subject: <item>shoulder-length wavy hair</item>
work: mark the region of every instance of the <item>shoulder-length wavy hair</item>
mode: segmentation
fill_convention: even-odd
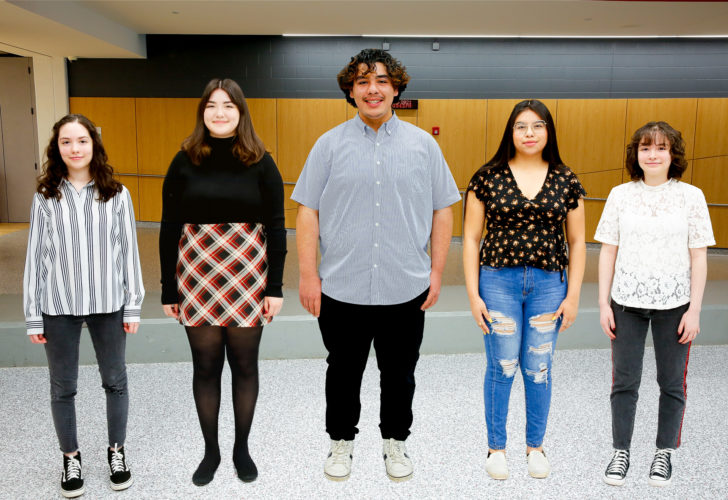
[[[639,166],[638,153],[640,145],[650,145],[654,143],[660,144],[664,142],[668,143],[670,147],[671,162],[668,172],[668,179],[679,179],[688,166],[688,163],[685,157],[685,143],[680,132],[673,128],[667,123],[663,121],[652,121],[639,128],[633,135],[626,149],[626,155],[625,166],[632,180],[640,180],[644,179],[644,170]]]
[[[381,63],[385,66],[388,75],[392,83],[393,88],[398,90],[398,95],[394,96],[393,103],[399,102],[402,94],[405,90],[410,79],[405,66],[388,52],[381,49],[364,49],[355,56],[351,58],[350,62],[338,73],[337,78],[338,85],[344,94],[348,103],[357,108],[355,100],[350,95],[355,80],[361,64],[366,64],[368,68],[367,74],[375,71],[377,62]]]
[[[58,144],[59,140],[60,129],[67,123],[79,123],[87,130],[92,143],[92,158],[88,169],[100,201],[106,202],[122,190],[122,184],[113,177],[113,168],[108,162],[108,158],[96,127],[88,118],[80,114],[68,114],[55,123],[51,139],[46,149],[46,160],[44,164],[42,173],[38,180],[37,192],[41,194],[47,199],[52,197],[58,199],[62,196],[60,186],[63,179],[67,177],[68,173],[67,167],[63,161]]]
[[[238,125],[235,132],[232,150],[234,156],[247,166],[260,161],[266,152],[264,144],[255,131],[252,123],[248,106],[242,90],[235,80],[215,78],[206,85],[197,108],[196,123],[194,130],[182,143],[181,147],[188,155],[194,164],[199,165],[203,159],[210,154],[211,148],[207,142],[210,136],[204,121],[204,113],[211,94],[218,89],[225,91],[233,104],[237,107],[240,116]]]
[[[528,99],[520,102],[515,105],[506,124],[504,132],[499,146],[495,154],[486,164],[481,167],[479,171],[484,171],[496,166],[501,166],[507,164],[515,155],[516,151],[513,138],[514,133],[513,128],[517,118],[523,111],[530,110],[537,114],[546,123],[547,135],[547,142],[542,152],[542,158],[552,166],[563,169],[564,165],[559,153],[554,122],[551,114],[548,109],[541,101],[534,99]]]

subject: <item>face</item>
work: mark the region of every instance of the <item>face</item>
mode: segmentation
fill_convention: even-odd
[[[391,108],[394,97],[398,95],[398,91],[393,86],[384,64],[377,62],[375,71],[369,73],[367,65],[363,63],[359,66],[359,70],[353,83],[353,87],[350,92],[350,97],[354,99],[358,109],[359,116],[366,124],[375,129],[388,120],[392,114]]]
[[[77,173],[88,170],[93,156],[93,142],[87,129],[80,122],[70,122],[63,125],[59,130],[58,145],[61,157],[69,172],[70,173]]]
[[[240,119],[240,114],[238,109],[229,96],[223,89],[216,89],[210,96],[205,108],[204,115],[204,122],[209,132],[211,137],[220,138],[225,138],[234,136]]]
[[[545,121],[537,114],[529,109],[520,113],[516,118],[513,129],[513,136],[514,146],[518,154],[531,156],[538,154],[540,156],[548,141],[548,135]]]
[[[670,144],[664,136],[658,134],[653,139],[651,144],[647,144],[648,140],[641,141],[638,150],[638,161],[639,165],[643,171],[646,180],[667,181],[669,169],[671,162]]]

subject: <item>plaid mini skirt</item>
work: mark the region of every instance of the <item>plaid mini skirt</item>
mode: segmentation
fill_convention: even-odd
[[[177,281],[180,300],[180,323],[186,326],[213,326],[252,327],[265,325],[267,321],[264,317],[264,295],[267,283],[267,261],[265,236],[262,223],[222,223],[218,224],[185,224],[179,246],[177,268]]]

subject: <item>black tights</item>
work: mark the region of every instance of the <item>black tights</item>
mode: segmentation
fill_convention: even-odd
[[[226,352],[232,375],[232,387],[235,422],[235,442],[233,452],[233,461],[241,479],[258,474],[248,450],[248,439],[258,394],[258,353],[263,327],[242,328],[237,327],[202,326],[200,327],[185,327],[192,352],[194,374],[193,379],[193,392],[201,428],[205,444],[205,455],[195,475],[211,479],[220,462],[220,453],[218,439],[218,419],[221,397],[221,376]]]

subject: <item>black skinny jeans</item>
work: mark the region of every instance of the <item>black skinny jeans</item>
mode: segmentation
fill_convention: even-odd
[[[666,310],[647,309],[624,307],[612,301],[611,306],[614,314],[616,338],[612,342],[613,383],[611,394],[611,402],[613,445],[615,449],[630,449],[642,370],[646,333],[651,324],[660,394],[656,448],[679,448],[681,429],[686,403],[686,381],[689,352],[691,343],[681,344],[677,332],[683,314],[687,311],[689,304]]]

